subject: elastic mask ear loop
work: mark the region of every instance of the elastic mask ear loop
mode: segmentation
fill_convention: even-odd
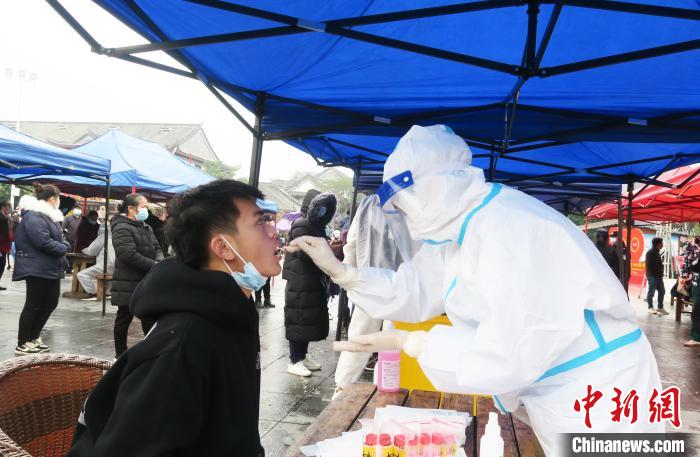
[[[243,257],[237,252],[235,248],[233,248],[229,242],[222,236],[224,235],[220,235],[220,237],[229,248],[245,263],[243,264],[247,263]],[[231,269],[226,260],[224,260],[224,263],[232,275],[235,272]]]

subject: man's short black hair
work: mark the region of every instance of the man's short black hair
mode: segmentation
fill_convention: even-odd
[[[663,243],[663,239],[659,237],[654,237],[652,240],[652,246],[655,247],[656,247],[662,244]]]
[[[236,231],[236,222],[240,213],[233,199],[249,199],[253,201],[264,198],[262,193],[257,189],[244,183],[230,180],[218,180],[202,185],[178,195],[169,202],[167,208],[169,217],[166,223],[165,230],[166,235],[178,258],[183,262],[196,269],[200,268],[208,259],[208,244],[212,233],[218,231]]]
[[[94,210],[90,210],[87,214],[86,216],[89,218],[92,216],[95,216],[97,219],[99,216],[99,215],[98,211]]]

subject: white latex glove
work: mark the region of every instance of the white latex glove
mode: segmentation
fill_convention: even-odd
[[[318,267],[332,279],[338,285],[343,286],[354,278],[356,269],[346,264],[341,263],[335,256],[328,243],[325,238],[306,236],[302,236],[293,240],[289,246],[285,247],[285,251],[292,253],[302,251],[306,253]]]
[[[427,335],[426,331],[417,331],[411,332],[403,330],[387,330],[365,335],[358,335],[350,337],[348,341],[341,341],[333,343],[333,348],[335,351],[364,352],[369,352],[394,351],[401,350],[411,357],[416,358],[420,353]]]

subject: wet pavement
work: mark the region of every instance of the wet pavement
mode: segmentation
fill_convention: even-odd
[[[278,307],[261,310],[260,329],[261,336],[262,386],[259,426],[263,444],[269,457],[281,457],[292,442],[318,415],[330,401],[334,388],[333,375],[338,356],[331,350],[331,343],[335,334],[336,320],[335,301],[330,305],[331,333],[327,341],[310,344],[310,355],[321,362],[324,367],[307,379],[286,373],[288,358],[288,346],[285,338],[283,309],[284,281],[278,276],[272,289],[272,301]],[[700,350],[682,347],[682,342],[690,337],[690,315],[684,314],[680,325],[674,321],[672,308],[666,307],[672,314],[665,316],[647,315],[645,304],[634,295],[633,301],[642,328],[647,335],[656,354],[662,381],[680,385],[682,393],[681,404],[684,430],[700,434]],[[112,332],[115,310],[108,302],[106,317],[101,317],[101,303],[61,298],[59,305],[43,332],[43,340],[52,347],[52,352],[86,355],[111,360],[114,356]],[[0,283],[9,290],[0,291],[0,361],[13,357],[16,341],[18,320],[24,301],[24,282],[12,283],[9,272],[5,272]],[[139,324],[136,319],[131,326],[129,334],[129,345],[133,345],[143,338]],[[70,290],[70,279],[62,282],[62,291]]]

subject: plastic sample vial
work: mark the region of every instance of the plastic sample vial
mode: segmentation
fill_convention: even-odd
[[[393,457],[407,457],[406,435],[402,434],[398,434],[394,436],[394,451]]]
[[[397,392],[400,388],[400,351],[384,351],[378,353],[377,374],[377,390],[384,392]]]
[[[383,433],[379,435],[379,442],[381,451],[379,455],[382,457],[394,457],[394,447],[392,444],[392,438],[390,434]]]
[[[433,452],[431,440],[431,435],[428,433],[421,433],[420,438],[420,450],[419,457],[433,457]]]
[[[376,447],[378,443],[378,439],[377,435],[373,433],[368,433],[365,437],[363,445],[363,450],[362,457],[376,457]]]

